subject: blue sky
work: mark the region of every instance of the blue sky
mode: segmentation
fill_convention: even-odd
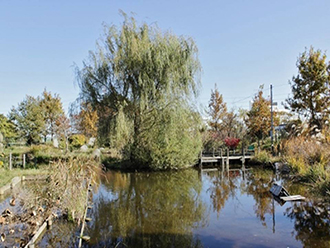
[[[150,24],[155,23],[163,30],[169,30],[178,35],[191,36],[195,41],[199,49],[199,57],[203,68],[202,77],[202,84],[197,106],[207,106],[211,91],[216,83],[230,108],[248,108],[249,102],[261,84],[265,85],[265,95],[269,95],[269,85],[274,84],[274,100],[280,103],[290,94],[290,88],[288,82],[297,73],[296,64],[297,57],[308,47],[313,46],[324,51],[330,51],[330,14],[330,1],[292,0],[274,1],[258,0],[222,1],[168,0],[164,1],[130,0],[46,0],[0,0],[0,113],[7,114],[12,106],[16,106],[26,95],[39,96],[45,88],[53,93],[58,93],[62,99],[65,111],[78,94],[80,89],[75,84],[74,64],[81,66],[83,60],[87,58],[89,50],[94,50],[96,42],[103,32],[102,23],[120,25],[124,19],[119,15],[119,10],[129,13],[134,12],[136,20]]]

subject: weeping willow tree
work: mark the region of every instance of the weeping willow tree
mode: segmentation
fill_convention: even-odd
[[[198,128],[200,124],[200,116],[192,110],[191,104],[198,91],[200,65],[197,55],[197,48],[192,38],[179,37],[168,32],[163,32],[156,27],[145,24],[138,25],[133,17],[129,17],[123,13],[124,21],[119,29],[115,26],[105,27],[104,39],[98,45],[96,51],[90,52],[88,60],[84,62],[83,68],[77,70],[78,80],[81,91],[81,97],[99,111],[99,136],[103,138],[101,142],[109,142],[114,148],[122,149],[124,154],[128,154],[128,159],[134,164],[146,165],[155,169],[181,167],[191,165],[198,155],[201,145]]]

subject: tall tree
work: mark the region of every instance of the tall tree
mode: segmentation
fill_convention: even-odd
[[[176,108],[172,105],[187,107],[190,97],[197,94],[198,77],[200,69],[200,65],[197,56],[197,47],[192,39],[176,36],[168,32],[164,33],[158,29],[145,24],[139,26],[134,19],[124,15],[125,20],[119,30],[115,25],[107,28],[103,45],[99,45],[98,50],[90,53],[89,61],[85,61],[84,66],[78,73],[78,80],[81,90],[81,97],[98,111],[102,121],[106,121],[107,128],[101,127],[101,131],[107,130],[111,131],[116,129],[117,118],[125,119],[132,123],[131,135],[125,148],[129,150],[130,160],[137,163],[152,163],[152,153],[157,146],[152,138],[158,137],[162,145],[168,142],[178,142],[178,136],[172,137],[170,133],[166,135],[162,135],[161,125],[156,125],[163,115],[172,114],[176,117],[170,118],[174,122],[189,122],[185,119],[177,119]],[[197,157],[198,152],[195,148],[195,142],[188,143],[186,148],[194,150],[184,159],[190,162],[192,157]],[[164,168],[170,163],[175,161],[163,157],[165,161],[157,163]],[[176,156],[181,150],[172,151],[167,156]],[[181,130],[182,135],[192,135],[186,130]],[[125,113],[125,118],[118,114],[120,109]],[[191,127],[191,132],[196,131],[195,127]],[[111,136],[107,132],[101,136]],[[105,112],[109,116],[102,116]],[[164,146],[159,144],[158,149]],[[147,133],[153,131],[154,135]],[[170,125],[174,123],[164,122]],[[197,127],[200,123],[194,123]],[[191,111],[190,107],[185,109]],[[153,144],[153,149],[149,147]],[[151,156],[142,156],[147,154]]]
[[[57,136],[65,142],[65,147],[67,153],[68,151],[68,146],[69,148],[68,140],[71,133],[71,128],[70,121],[66,116],[65,114],[61,114],[56,120],[55,125],[55,132]]]
[[[216,86],[215,85],[215,89],[211,91],[211,97],[209,103],[209,108],[208,113],[210,117],[210,119],[209,124],[212,129],[216,131],[220,131],[220,130],[223,125],[223,121],[225,117],[227,114],[227,107],[225,102],[224,102],[222,94],[220,94]]]
[[[74,106],[72,106],[71,115],[71,119],[73,120],[75,128],[77,131],[83,134],[87,137],[97,137],[98,125],[98,121],[99,119],[97,111],[92,108],[91,103],[85,102],[81,102],[78,107],[78,111]]]
[[[238,132],[241,130],[240,125],[238,118],[238,115],[233,111],[235,110],[231,110],[224,115],[222,122],[223,134],[224,132],[225,137],[233,137],[238,138],[236,137],[241,137],[242,134]]]
[[[61,100],[58,94],[54,94],[54,96],[50,93],[52,92],[47,92],[46,89],[42,92],[42,96],[40,102],[40,107],[41,107],[45,122],[46,125],[46,129],[44,134],[44,138],[46,141],[46,136],[50,135],[52,142],[55,133],[56,123],[57,118],[59,117],[64,113],[62,105]]]
[[[40,105],[40,99],[38,96],[37,98],[30,96],[26,96],[26,99],[19,103],[17,108],[13,107],[9,115],[9,119],[16,125],[17,129],[21,136],[25,138],[28,144],[39,143],[41,139],[41,134],[45,133],[46,127],[45,118],[44,120],[43,111]]]
[[[18,137],[18,132],[17,134],[16,128],[13,122],[11,121],[5,116],[1,114],[0,115],[0,133],[4,136],[4,140],[7,141],[12,140]]]
[[[313,47],[310,47],[309,51],[306,51],[300,55],[297,61],[298,75],[292,78],[290,82],[293,97],[286,100],[289,107],[292,111],[298,114],[308,121],[310,128],[316,127],[322,129],[326,120],[329,120],[330,110],[330,62],[326,62],[326,54],[321,52],[321,50],[317,50],[315,51]]]
[[[260,139],[261,140],[270,132],[271,128],[271,121],[270,100],[267,99],[263,97],[263,85],[261,85],[258,92],[254,99],[252,104],[252,108],[248,111],[246,120],[245,121],[246,124],[248,129],[248,133],[253,137],[257,138],[259,146]],[[277,124],[278,123],[278,119],[276,116],[276,112],[274,112],[274,118],[275,122],[273,123]]]

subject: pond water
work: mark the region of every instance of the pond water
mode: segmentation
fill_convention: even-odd
[[[207,171],[200,172],[194,169],[175,172],[147,173],[123,173],[108,171],[93,194],[93,207],[87,215],[92,218],[84,233],[92,238],[84,247],[259,247],[330,247],[330,204],[309,196],[305,186],[294,183],[288,179],[282,178],[271,171],[260,169],[247,170],[239,168],[228,171]],[[56,246],[54,247],[75,246],[72,237],[78,234],[77,230],[70,232],[64,224],[59,224],[47,233],[39,245],[41,247]],[[300,194],[309,197],[305,202],[292,202],[280,203],[273,199],[269,191],[274,182],[285,186],[291,194]],[[64,244],[66,239],[68,243]]]

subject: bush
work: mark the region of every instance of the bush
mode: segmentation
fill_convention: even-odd
[[[74,148],[79,148],[85,144],[86,142],[86,137],[82,134],[75,134],[71,136],[70,135],[69,142],[70,146]]]
[[[232,149],[236,149],[238,146],[240,142],[240,139],[231,137],[227,137],[224,141],[227,147],[228,147]]]
[[[272,162],[272,156],[265,150],[263,150],[255,154],[254,158],[253,156],[253,161],[257,163],[266,164],[268,164]]]
[[[32,145],[30,148],[30,150],[28,152],[35,156],[37,156],[43,154],[49,154],[54,153],[55,148],[51,145]]]

